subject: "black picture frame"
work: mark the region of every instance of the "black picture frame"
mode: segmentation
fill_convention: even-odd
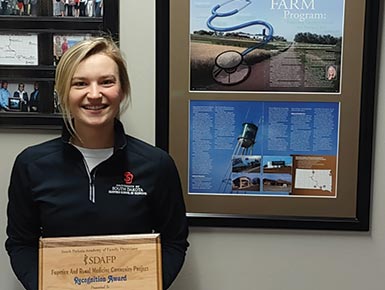
[[[370,231],[371,172],[372,168],[372,146],[375,98],[377,45],[380,1],[376,0],[372,1],[368,0],[364,3],[366,8],[365,19],[362,63],[362,76],[360,118],[359,122],[360,126],[359,135],[358,174],[356,188],[356,209],[354,217],[343,217],[281,216],[257,215],[227,214],[220,214],[215,212],[205,213],[187,212],[188,219],[191,226],[234,227],[267,228],[296,229],[331,230],[354,231]],[[170,131],[170,62],[174,56],[170,54],[170,39],[175,36],[170,35],[170,10],[174,0],[162,1],[157,0],[156,5],[156,145],[168,151],[172,141],[169,137]]]
[[[63,124],[62,117],[59,111],[55,105],[54,88],[55,66],[53,59],[53,39],[55,35],[107,35],[115,40],[119,40],[119,0],[108,0],[103,7],[103,13],[102,17],[95,17],[53,16],[53,1],[42,1],[38,6],[37,15],[22,15],[14,12],[0,15],[0,34],[5,35],[37,35],[38,47],[38,65],[0,65],[0,81],[5,80],[14,86],[19,83],[32,84],[36,82],[39,84],[40,96],[40,106],[38,112],[23,112],[14,110],[6,111],[0,111],[0,129],[17,129],[60,130]]]

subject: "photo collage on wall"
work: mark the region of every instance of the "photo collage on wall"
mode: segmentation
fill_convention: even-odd
[[[39,113],[43,112],[60,113],[58,98],[55,93],[49,98],[41,98],[41,89],[46,90],[47,83],[38,80],[24,79],[13,80],[13,79],[4,78],[0,80],[1,88],[0,90],[3,110],[10,113],[21,112],[26,113]],[[39,47],[38,43],[39,33],[19,33],[17,34],[0,34],[0,51],[3,51],[0,55],[0,65],[13,66],[39,66]],[[52,63],[55,67],[64,53],[71,47],[79,41],[90,38],[92,34],[76,34],[74,35],[54,34],[52,41],[53,48],[52,57]]]

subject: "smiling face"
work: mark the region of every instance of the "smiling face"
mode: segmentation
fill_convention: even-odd
[[[81,87],[89,85],[85,83],[77,86],[73,85],[74,81],[74,77],[79,77],[81,73],[86,73],[86,78],[98,75],[102,76],[110,75],[114,76],[117,84],[109,88],[105,88],[109,93],[105,93],[101,99],[110,102],[112,97],[119,95],[121,100],[120,109],[115,117],[118,119],[120,114],[125,111],[129,104],[131,91],[130,86],[126,63],[118,47],[111,38],[97,37],[81,41],[73,46],[64,54],[55,71],[55,91],[60,105],[59,107],[63,117],[65,125],[72,137],[77,137],[84,136],[88,131],[79,132],[75,127],[83,128],[87,129],[101,127],[94,123],[93,125],[84,119],[86,111],[81,111],[80,103],[75,105],[75,98],[85,99],[84,92]],[[111,91],[120,91],[112,95]],[[91,116],[96,116],[89,114],[87,118]],[[80,79],[81,83],[84,80]],[[99,85],[100,88],[104,86]],[[70,95],[72,96],[70,101]],[[105,64],[102,59],[106,62]]]
[[[327,76],[329,80],[331,80],[335,78],[336,76],[336,70],[334,66],[329,66],[327,73]]]
[[[115,117],[118,116],[120,104],[124,97],[121,88],[119,77],[119,70],[117,65],[114,60],[102,53],[97,53],[83,60],[78,66],[72,78],[68,101],[69,108],[74,121],[75,128],[77,132],[84,132],[88,130],[112,130]]]

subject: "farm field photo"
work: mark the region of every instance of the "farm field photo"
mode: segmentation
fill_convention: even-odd
[[[344,11],[344,0],[323,0],[282,1],[268,0],[261,1],[249,0],[231,0],[221,4],[214,0],[201,1],[195,0],[190,0],[190,91],[240,91],[303,92],[338,93],[340,92]]]

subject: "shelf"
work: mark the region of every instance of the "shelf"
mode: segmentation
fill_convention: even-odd
[[[28,129],[46,129],[59,130],[62,126],[63,122],[61,114],[51,114],[33,113],[11,112],[0,112],[0,128],[9,129],[21,129],[19,128]]]
[[[81,32],[88,31],[98,31],[103,30],[103,18],[87,17],[46,17],[24,16],[0,16],[0,31],[3,31],[9,33],[12,31],[21,32],[57,32],[58,30],[63,31],[77,31]],[[15,27],[15,21],[18,24]]]
[[[0,73],[0,79],[16,80],[21,80],[26,81],[27,79],[36,80],[40,80],[53,81],[55,76],[55,66],[45,66],[39,65],[41,66],[1,66]]]

